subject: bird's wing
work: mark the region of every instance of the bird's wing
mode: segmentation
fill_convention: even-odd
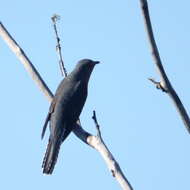
[[[49,111],[46,118],[44,125],[42,130],[41,139],[43,139],[47,126],[49,121],[51,117],[52,112],[53,113],[56,102],[56,97],[53,98],[55,99],[53,99],[49,109]]]
[[[80,108],[81,106],[82,108],[83,104],[80,106],[80,102],[83,102],[83,99],[85,99],[82,92],[83,92],[83,86],[81,82],[82,81],[78,81],[73,84],[69,84],[69,83],[64,86],[64,89],[60,90],[60,92],[64,94],[60,95],[62,94],[56,94],[60,97],[57,99],[56,106],[56,110],[55,108],[54,113],[51,120],[51,132],[52,138],[56,138],[61,135],[63,135],[63,139],[68,135],[67,132],[71,133],[70,132],[72,129],[72,123],[77,119],[78,119],[80,112]],[[78,108],[79,106],[79,110]]]
[[[47,115],[44,125],[42,131],[41,138],[42,140],[45,134],[46,129],[49,121],[50,121],[51,117],[51,115],[54,111],[55,106],[57,101],[58,94],[57,92],[61,91],[63,87],[65,84],[66,80],[65,79],[67,78],[64,78],[58,87],[57,91],[51,103],[48,114]]]

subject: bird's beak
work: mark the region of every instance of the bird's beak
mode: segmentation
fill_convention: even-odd
[[[99,64],[101,62],[97,61],[93,61],[94,64]]]

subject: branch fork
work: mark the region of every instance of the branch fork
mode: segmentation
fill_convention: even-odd
[[[149,12],[148,4],[147,0],[140,0],[142,12],[148,37],[152,54],[154,61],[155,64],[157,68],[162,82],[157,82],[153,79],[148,79],[155,84],[157,88],[162,90],[162,91],[167,93],[172,100],[183,122],[185,126],[189,133],[190,133],[190,119],[188,114],[185,108],[176,92],[172,86],[170,82],[164,69],[156,43],[154,36],[151,22]]]
[[[152,83],[156,85],[156,88],[161,90],[166,93],[167,93],[167,91],[162,82],[158,82],[154,79],[152,78],[148,78]]]

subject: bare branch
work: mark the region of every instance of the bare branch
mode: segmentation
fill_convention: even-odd
[[[56,39],[57,42],[56,49],[58,53],[59,59],[59,64],[62,76],[65,76],[66,78],[67,74],[66,68],[65,68],[63,59],[61,49],[60,39],[58,35],[56,23],[58,19],[59,21],[60,17],[61,16],[54,14],[51,18],[53,23],[54,31],[55,31]]]
[[[81,125],[79,120],[78,120],[75,127],[73,131],[77,137],[87,144],[94,148],[101,154],[107,165],[109,169],[112,173],[121,186],[123,190],[133,190],[133,189],[128,181],[122,172],[118,164],[115,160],[111,153],[106,146],[103,141],[99,141],[101,140],[98,136],[94,136],[84,130]],[[45,83],[42,79],[40,75],[32,64],[26,56],[24,52],[19,46],[16,42],[11,36],[5,28],[1,22],[0,24],[0,35],[5,41],[13,52],[14,52],[21,62],[25,67],[32,77],[32,78],[40,88],[40,90],[45,93],[44,94],[50,102],[52,101],[53,97],[53,95]]]
[[[163,92],[167,92],[165,88],[163,86],[161,82],[158,82],[153,79],[154,78],[149,78],[150,81],[154,84],[155,84],[157,89],[161,89]]]
[[[0,21],[0,35],[2,38],[13,52],[14,53],[15,53],[18,58],[32,78],[36,83],[37,85],[40,89],[45,95],[49,101],[51,101],[53,96],[52,92],[50,90],[43,80],[42,78],[29,59],[26,55],[24,51],[19,46],[17,43],[12,37]]]
[[[189,133],[190,133],[190,120],[188,115],[183,105],[176,92],[172,86],[167,76],[162,64],[158,49],[155,41],[153,32],[150,18],[149,13],[148,5],[147,0],[140,0],[142,12],[144,19],[149,41],[152,53],[153,59],[154,57],[155,64],[158,70],[160,77],[161,77],[160,88],[161,89],[165,92],[167,92],[170,97],[173,101],[181,117],[183,122]]]
[[[94,121],[96,128],[98,132],[97,136],[92,136],[87,139],[88,143],[92,146],[98,151],[99,151],[107,165],[112,175],[118,182],[122,188],[123,189],[127,190],[131,190],[133,189],[129,182],[128,181],[125,177],[119,165],[105,144],[101,135],[100,126],[98,123],[95,110],[94,112],[93,110],[93,114],[92,118]]]

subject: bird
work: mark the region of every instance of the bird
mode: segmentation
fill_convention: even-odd
[[[53,172],[58,156],[61,144],[66,139],[73,129],[77,120],[78,120],[86,100],[88,92],[88,82],[95,65],[99,63],[99,61],[94,61],[90,59],[81,59],[77,64],[73,71],[67,76],[62,80],[57,89],[54,97],[49,108],[49,111],[46,118],[45,123],[42,130],[41,138],[43,139],[48,123],[49,123],[50,133],[49,139],[45,155],[43,161],[42,165],[43,173],[49,175]]]

